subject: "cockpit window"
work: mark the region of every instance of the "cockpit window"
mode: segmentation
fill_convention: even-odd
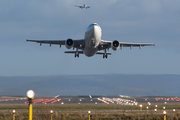
[[[98,24],[96,23],[91,24],[93,25],[97,25],[98,27]]]
[[[89,25],[86,30],[87,30],[93,27],[94,26],[100,26],[96,23],[93,23]]]

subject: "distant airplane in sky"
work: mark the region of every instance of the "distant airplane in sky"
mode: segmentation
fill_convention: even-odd
[[[82,8],[80,9],[86,8],[86,9],[91,7],[96,5],[89,6],[85,4],[83,6],[73,5],[76,7]]]
[[[112,48],[115,52],[120,46],[121,50],[123,47],[130,47],[132,50],[132,47],[138,47],[141,49],[142,46],[153,46],[156,44],[152,43],[132,43],[120,42],[116,40],[112,41],[106,41],[101,39],[102,33],[101,27],[96,23],[92,23],[94,24],[90,24],[87,28],[84,39],[82,39],[74,40],[70,38],[66,40],[29,40],[27,39],[26,41],[41,43],[40,44],[41,47],[42,43],[49,44],[50,44],[50,47],[52,43],[53,44],[60,45],[61,48],[61,45],[65,45],[67,49],[76,48],[76,51],[65,51],[65,53],[72,53],[76,56],[74,57],[79,57],[79,54],[84,54],[88,57],[94,56],[95,54],[99,54],[103,55],[103,58],[107,58],[109,54],[110,55],[112,54],[108,52],[105,51],[110,48]],[[104,50],[104,52],[103,52],[99,50]],[[81,51],[78,50],[80,49]]]

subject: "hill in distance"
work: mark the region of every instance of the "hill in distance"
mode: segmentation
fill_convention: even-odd
[[[45,76],[29,77],[31,76],[23,77],[0,77],[0,95],[22,96],[26,96],[26,92],[31,89],[35,92],[36,96],[40,96],[67,95],[118,95],[141,96],[179,96],[180,94],[180,75],[167,75],[169,74],[161,75],[131,75],[113,74],[109,74],[107,75],[71,75],[49,76]]]

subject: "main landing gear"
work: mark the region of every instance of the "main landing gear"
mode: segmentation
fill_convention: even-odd
[[[106,58],[106,60],[108,56],[106,52],[106,48],[105,51],[104,55],[103,53],[103,58]]]
[[[78,48],[76,48],[75,57],[78,57],[79,59],[79,55]]]
[[[79,53],[75,53],[75,57],[78,57],[79,59]]]
[[[107,54],[103,54],[103,58],[107,58]]]

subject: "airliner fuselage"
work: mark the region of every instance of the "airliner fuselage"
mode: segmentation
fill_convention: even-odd
[[[84,47],[83,52],[86,56],[90,57],[94,55],[95,55],[98,50],[98,47],[101,40],[102,32],[101,28],[100,27],[97,23],[94,23],[90,25],[87,27],[87,31],[86,29],[84,40],[85,38],[85,49]]]

